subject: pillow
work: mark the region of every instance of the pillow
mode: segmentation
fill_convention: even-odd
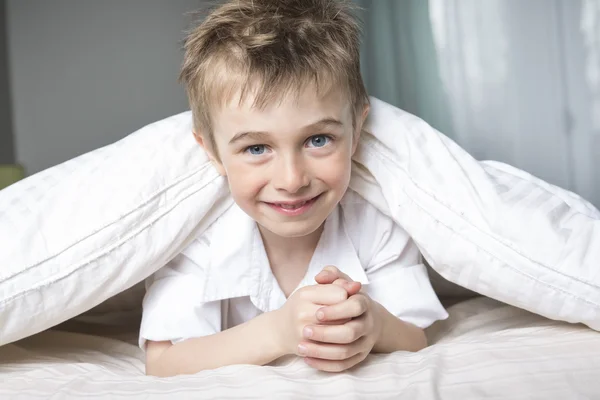
[[[191,135],[191,114],[185,113],[152,124],[116,143],[42,172],[0,191],[0,243],[7,243],[0,248],[0,345],[28,336],[78,315],[142,281],[179,253],[194,235],[206,229],[232,202],[225,179],[217,174]],[[372,112],[354,159],[350,187],[402,226],[416,241],[429,265],[446,280],[470,290],[553,319],[583,323],[600,330],[600,213],[582,198],[501,163],[474,161],[464,150],[418,118],[373,98]]]
[[[0,192],[0,324],[0,344],[11,342],[48,328],[86,311],[141,281],[166,263],[185,247],[194,233],[205,228],[230,204],[226,181],[217,174],[191,134],[191,114],[186,112],[152,124],[107,147],[99,149],[19,181]]]
[[[370,123],[355,159],[370,176],[370,187],[355,189],[383,212],[395,219],[414,239],[431,267],[446,280],[475,292],[553,319],[586,324],[596,330],[600,330],[600,212],[579,196],[538,179],[527,173],[498,162],[479,162],[452,141],[416,117],[373,98]],[[381,187],[379,194],[373,187]]]

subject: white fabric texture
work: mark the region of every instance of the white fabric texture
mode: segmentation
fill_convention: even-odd
[[[190,375],[164,379],[144,376],[144,354],[136,345],[137,325],[122,333],[110,335],[95,327],[94,336],[67,332],[49,331],[0,348],[0,399],[76,399],[89,397],[103,399],[332,399],[336,400],[393,399],[421,400],[488,399],[550,400],[597,399],[600,392],[600,335],[584,326],[552,321],[482,297],[449,307],[449,319],[435,323],[427,332],[431,346],[417,353],[400,352],[384,355],[371,355],[357,368],[341,374],[324,373],[307,366],[300,357],[285,358],[269,366],[234,365]]]
[[[0,344],[8,343],[53,326],[91,308],[153,274],[181,252],[199,232],[203,232],[231,203],[226,182],[211,166],[202,150],[195,144],[191,134],[191,115],[187,112],[155,123],[116,143],[34,175],[0,192]],[[350,188],[404,228],[418,246],[430,266],[447,280],[479,293],[553,319],[582,323],[600,330],[600,212],[580,197],[501,163],[478,162],[457,145],[418,118],[373,98],[372,111],[354,159]]]
[[[145,340],[178,342],[189,338],[210,335],[246,322],[263,313],[282,308],[286,298],[270,268],[268,258],[256,223],[235,204],[195,239],[183,252],[147,280],[147,289],[140,332],[140,347],[145,348]],[[404,230],[351,190],[348,191],[328,218],[305,275],[295,290],[316,283],[314,278],[326,265],[334,265],[355,281],[361,282],[367,294],[393,314],[424,329],[438,320],[447,318],[447,314],[432,288],[418,249]]]

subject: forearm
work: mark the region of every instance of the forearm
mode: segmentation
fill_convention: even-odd
[[[153,356],[153,360],[147,359],[146,370],[147,375],[164,376],[171,376],[183,374],[193,374],[203,370],[207,370],[229,365],[242,364],[264,365],[284,355],[278,344],[274,330],[277,325],[273,320],[275,317],[273,312],[263,314],[245,323],[210,336],[189,339],[170,346],[159,354]]]
[[[427,347],[427,339],[422,329],[402,320],[398,318],[377,302],[376,307],[381,323],[381,330],[378,339],[375,344],[372,351],[378,353],[389,353],[397,351],[408,351],[415,352]]]

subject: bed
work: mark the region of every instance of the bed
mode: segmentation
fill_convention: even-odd
[[[143,374],[143,353],[136,347],[140,293],[130,291],[182,251],[194,235],[206,229],[233,203],[225,179],[217,173],[192,137],[192,118],[188,111],[143,127],[120,141],[24,179],[0,192],[0,319],[0,398],[75,398],[91,396],[103,398],[318,398],[499,399],[600,399],[600,212],[584,199],[505,164],[477,160],[420,119],[372,97],[370,118],[353,159],[351,188],[404,228],[416,243],[429,267],[452,286],[436,288],[441,299],[456,298],[457,287],[471,296],[449,306],[450,318],[427,329],[431,346],[416,354],[373,355],[358,368],[343,374],[319,373],[292,357],[266,367],[232,366],[193,375],[160,380]],[[96,308],[115,298],[120,311],[111,310],[104,320]]]
[[[427,332],[431,346],[418,353],[395,353],[388,355],[372,355],[361,366],[346,373],[330,374],[313,370],[296,357],[285,358],[267,367],[247,366],[230,366],[189,376],[163,379],[144,376],[143,352],[136,346],[138,320],[132,316],[131,323],[102,326],[66,324],[0,348],[0,399],[57,399],[87,397],[139,399],[158,398],[286,398],[309,399],[319,398],[342,399],[384,398],[432,399],[600,399],[600,334],[584,326],[553,321],[484,297],[476,297],[449,307],[450,319],[434,324]]]

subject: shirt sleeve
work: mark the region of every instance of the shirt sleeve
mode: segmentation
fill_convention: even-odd
[[[424,329],[438,320],[446,319],[448,314],[440,302],[431,285],[426,268],[422,261],[420,252],[406,231],[389,218],[378,211],[372,210],[374,214],[372,220],[376,227],[370,243],[372,257],[366,271],[369,282],[365,287],[367,294],[374,300],[381,304],[392,314],[405,321]]]
[[[176,343],[190,338],[210,335],[221,331],[221,301],[203,302],[202,297],[205,272],[204,268],[185,255],[185,250],[146,281],[147,290],[143,302],[143,311],[139,339],[139,346],[145,350],[146,341],[169,341]]]

